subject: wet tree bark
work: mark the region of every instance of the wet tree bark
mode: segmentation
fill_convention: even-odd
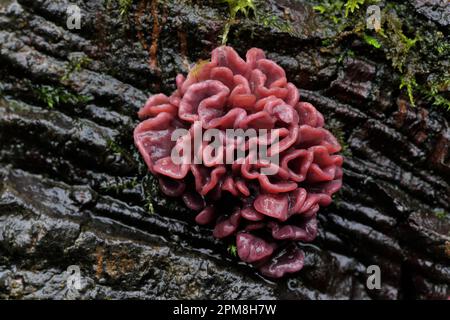
[[[187,71],[189,64],[208,57],[210,50],[216,46],[227,15],[225,6],[199,1],[135,1],[129,11],[121,14],[117,1],[0,1],[0,298],[122,298],[327,299],[370,299],[445,298],[449,295],[450,273],[450,239],[449,234],[450,182],[448,113],[423,105],[411,109],[400,93],[389,62],[360,47],[357,41],[342,42],[333,54],[319,50],[329,28],[320,24],[310,4],[299,1],[266,2],[276,12],[289,12],[298,32],[294,35],[267,29],[248,19],[230,35],[230,42],[241,54],[252,46],[260,47],[287,70],[289,79],[301,88],[301,99],[311,102],[324,114],[331,129],[346,145],[344,187],[333,205],[320,213],[320,234],[312,246],[305,246],[306,256],[305,267],[298,275],[275,282],[265,281],[227,252],[226,245],[213,239],[209,229],[195,226],[192,214],[176,201],[161,196],[133,146],[132,131],[137,122],[136,112],[150,94],[173,91],[175,74]],[[448,34],[446,8],[414,0],[409,6],[412,19]],[[80,266],[83,289],[74,293],[66,287],[66,268],[71,265]],[[367,265],[380,265],[382,286],[379,291],[366,288]],[[81,30],[68,30],[66,8],[76,2],[82,13]],[[358,54],[338,58],[349,47]]]

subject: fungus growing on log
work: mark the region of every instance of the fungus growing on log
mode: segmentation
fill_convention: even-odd
[[[231,47],[224,46],[213,49],[211,60],[196,67],[185,77],[181,74],[176,77],[176,89],[170,97],[159,93],[150,97],[138,114],[142,121],[134,130],[134,141],[151,173],[158,177],[162,193],[172,197],[181,197],[188,207],[198,212],[195,221],[201,225],[214,224],[213,235],[217,238],[235,237],[238,256],[242,260],[255,266],[265,276],[276,278],[299,271],[303,266],[304,254],[296,242],[310,242],[317,236],[317,214],[320,207],[329,205],[333,194],[339,190],[342,184],[342,156],[336,154],[342,149],[336,138],[325,128],[323,115],[309,102],[301,102],[297,87],[288,81],[284,70],[273,61],[266,58],[262,50],[253,48],[248,51],[244,61]],[[250,136],[240,140],[231,138],[228,134],[229,129],[240,130],[265,130],[265,135]],[[197,147],[193,137],[197,131],[204,138],[213,129],[215,134],[214,141],[218,147],[212,153],[211,146],[203,139]],[[252,146],[265,147],[268,154],[276,162],[257,158],[251,151]],[[232,211],[217,204],[227,198],[227,204],[233,203]],[[245,156],[228,159],[229,150],[233,156],[238,150],[243,152]],[[180,155],[184,161],[175,161],[174,154]],[[186,154],[186,145],[192,154]]]

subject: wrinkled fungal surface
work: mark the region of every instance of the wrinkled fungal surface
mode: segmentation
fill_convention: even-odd
[[[153,95],[139,111],[141,122],[134,131],[134,140],[151,173],[158,177],[162,192],[169,196],[182,198],[187,207],[199,212],[195,219],[198,224],[215,224],[213,235],[217,238],[236,237],[237,252],[240,259],[257,267],[263,275],[274,278],[298,271],[303,267],[304,254],[296,242],[311,242],[317,235],[317,223],[316,216],[320,207],[329,205],[333,194],[339,190],[342,184],[342,156],[336,154],[341,148],[335,137],[323,127],[325,118],[312,104],[300,101],[298,88],[288,81],[284,70],[273,61],[266,58],[262,50],[253,48],[248,51],[244,61],[232,47],[221,46],[212,51],[211,61],[199,64],[185,77],[181,74],[176,77],[177,88],[169,98],[163,94]],[[278,163],[251,159],[252,155],[249,151],[241,161],[235,160],[230,163],[224,161],[225,153],[212,155],[205,141],[195,152],[202,160],[200,164],[193,161],[178,163],[171,156],[173,149],[179,150],[186,144],[193,145],[194,130],[202,132],[209,129],[218,129],[221,145],[225,147],[240,148],[235,140],[231,141],[226,134],[226,129],[266,129],[269,133],[263,140],[261,136],[248,139],[243,148],[248,151],[250,143],[266,144],[271,156],[278,155]],[[188,134],[172,140],[172,133],[179,128],[187,129]],[[273,169],[274,174],[265,174],[264,169]],[[227,206],[217,205],[226,199]]]

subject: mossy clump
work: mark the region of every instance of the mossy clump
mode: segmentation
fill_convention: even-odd
[[[159,183],[157,178],[153,175],[151,173],[147,173],[141,180],[142,189],[144,193],[145,202],[144,205],[147,210],[150,214],[154,214],[157,209],[161,211],[175,213],[188,213],[190,209],[188,209],[178,201],[167,197],[162,194],[159,187]]]
[[[330,119],[327,123],[326,128],[335,136],[342,148],[341,153],[344,157],[350,157],[352,156],[352,152],[349,146],[346,141],[344,130],[342,123],[334,119]]]
[[[237,246],[234,244],[230,244],[227,249],[228,253],[233,256],[236,257],[237,257]]]
[[[374,37],[364,33],[363,36],[364,41],[371,46],[377,49],[381,48],[381,43]]]
[[[352,13],[356,10],[360,8],[360,5],[362,5],[367,1],[363,0],[349,0],[345,3],[344,8],[345,6],[345,16],[347,17],[350,11]]]
[[[61,77],[61,81],[65,81],[69,79],[69,78],[74,72],[78,72],[89,65],[92,61],[92,59],[86,56],[80,56],[82,57],[77,57],[71,58],[67,66],[67,68],[65,74]]]
[[[133,0],[105,0],[104,4],[108,9],[113,1],[117,3],[119,11],[119,15],[122,17],[127,17],[131,8],[132,4],[133,4]]]
[[[125,190],[133,189],[137,187],[139,183],[138,178],[136,177],[130,177],[132,178],[124,177],[117,177],[113,182],[109,183],[105,183],[100,186],[100,188],[104,191],[108,192],[112,192],[116,194],[120,194],[121,193]]]
[[[318,0],[313,7],[318,14],[332,23],[335,34],[321,41],[323,46],[332,48],[337,47],[344,38],[354,36],[362,40],[370,49],[382,52],[385,58],[390,61],[397,74],[395,78],[399,79],[398,88],[404,92],[411,105],[415,106],[417,100],[450,110],[448,58],[450,54],[450,41],[437,28],[433,29],[411,18],[413,10],[408,5],[378,0],[352,0],[344,1]],[[366,13],[368,7],[375,4],[380,10],[380,21],[376,28],[368,28]],[[434,74],[433,79],[429,79],[428,74]],[[331,50],[321,50],[326,52]]]
[[[107,143],[107,149],[110,154],[112,154],[111,153],[124,160],[131,166],[134,166],[136,163],[136,159],[133,158],[129,151],[119,145],[116,141],[112,140],[108,140]]]
[[[219,0],[220,3],[225,3],[228,5],[229,17],[224,27],[224,29],[220,37],[222,46],[223,45],[227,44],[231,26],[238,22],[238,17],[249,19],[251,17],[256,23],[262,27],[272,28],[277,31],[291,34],[295,34],[294,29],[290,22],[279,17],[264,9],[264,2],[255,0]]]

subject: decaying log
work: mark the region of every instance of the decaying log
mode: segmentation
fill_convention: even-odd
[[[320,212],[320,233],[313,245],[305,246],[306,258],[304,269],[297,275],[273,282],[262,278],[227,252],[226,245],[211,236],[211,230],[194,225],[193,214],[178,201],[161,196],[133,146],[132,131],[137,122],[136,113],[151,93],[173,91],[175,74],[187,71],[188,65],[208,56],[216,45],[225,22],[226,8],[213,2],[191,1],[134,1],[128,13],[120,15],[117,3],[103,0],[75,1],[18,0],[0,2],[0,298],[72,298],[66,286],[67,266],[80,266],[83,287],[74,298],[239,299],[368,299],[445,298],[449,295],[450,273],[450,253],[449,218],[445,213],[450,211],[449,117],[444,111],[424,106],[413,108],[401,97],[388,61],[363,53],[341,60],[318,49],[328,27],[321,27],[309,3],[301,1],[267,1],[267,6],[282,11],[288,9],[297,29],[295,35],[268,30],[248,20],[230,42],[241,54],[253,46],[261,47],[287,71],[288,78],[301,88],[301,99],[313,103],[325,116],[331,129],[340,134],[346,146],[343,190],[332,206]],[[447,10],[415,1],[410,7],[412,18],[448,32],[448,15],[432,13]],[[68,30],[66,26],[66,8],[75,2],[82,11],[81,30]],[[366,287],[367,265],[380,265],[382,276],[382,290],[370,290]]]

